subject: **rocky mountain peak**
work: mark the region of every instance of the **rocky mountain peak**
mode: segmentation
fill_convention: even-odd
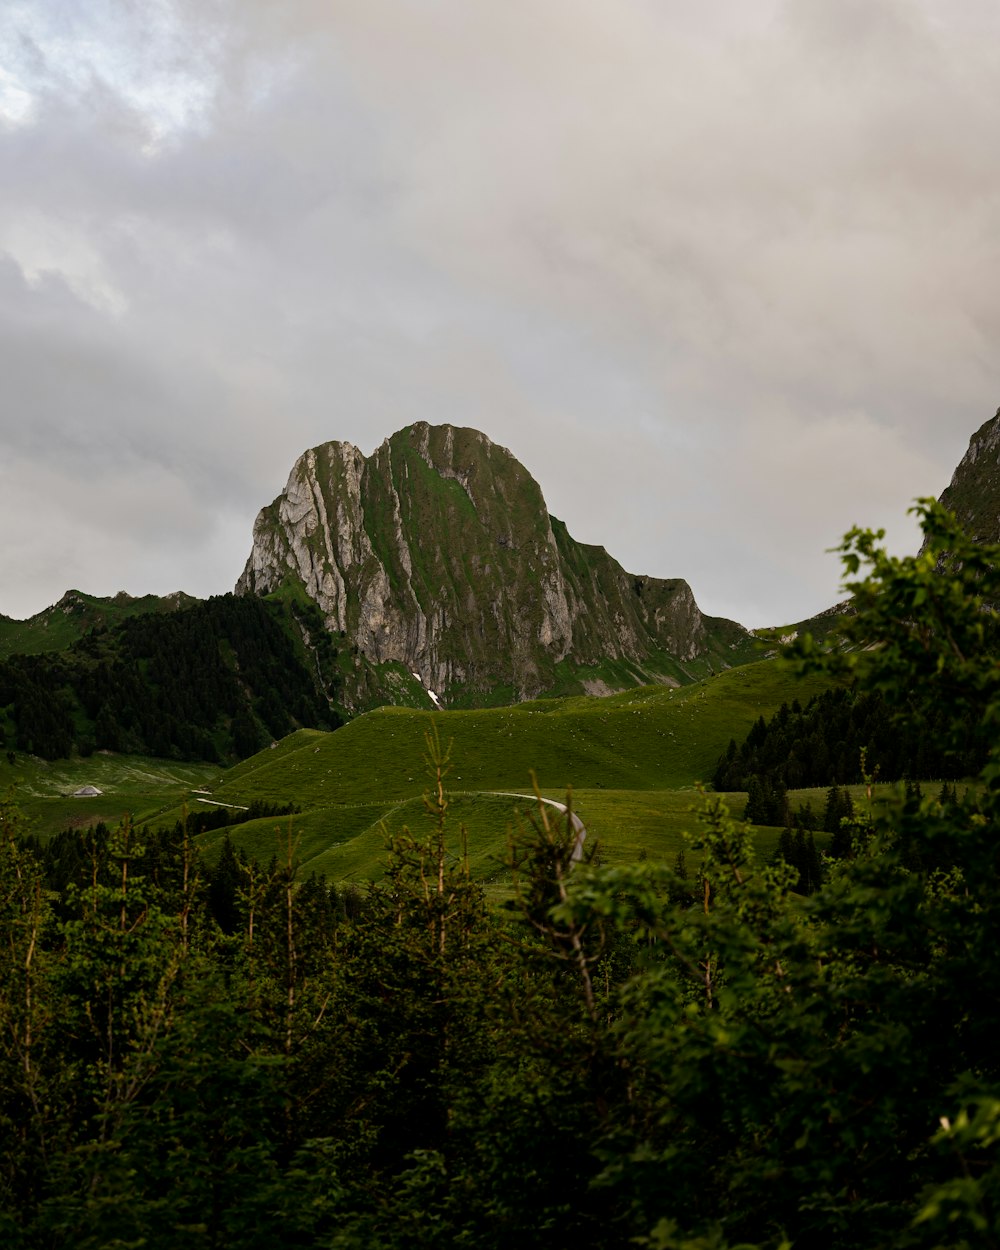
[[[294,464],[283,493],[256,518],[251,552],[236,592],[304,594],[320,608],[328,628],[348,640],[357,653],[359,674],[395,665],[449,702],[530,697],[557,686],[571,671],[619,664],[618,687],[646,678],[684,680],[684,665],[719,651],[718,626],[709,627],[685,582],[631,577],[601,548],[578,545],[548,512],[539,485],[509,451],[475,429],[418,422],[390,436],[367,458],[351,443],[329,442],[306,451]],[[726,648],[743,644],[748,636],[739,627],[723,621]],[[360,704],[367,699],[360,676],[353,697]]]

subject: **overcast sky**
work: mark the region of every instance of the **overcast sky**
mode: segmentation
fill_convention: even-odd
[[[603,544],[630,572],[688,579],[702,608],[752,626],[801,619],[838,599],[839,564],[826,552],[853,523],[887,527],[894,550],[916,550],[908,503],[944,489],[973,432],[1000,405],[1000,5],[988,0],[210,0],[3,0],[0,20],[0,613],[27,617],[75,587],[97,594],[185,591],[202,596],[231,589],[249,553],[254,515],[280,492],[297,455],[323,440],[348,439],[368,454],[389,434],[417,419],[475,426],[514,451],[577,539]]]

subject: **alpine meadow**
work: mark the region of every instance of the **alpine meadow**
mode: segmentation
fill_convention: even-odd
[[[30,620],[0,619],[0,1236],[12,1250],[250,1250],[276,1246],[318,1250],[794,1250],[975,1250],[1000,1243],[1000,412],[977,431],[943,498],[915,504],[924,542],[916,556],[889,555],[882,532],[853,527],[838,545],[847,599],[810,620],[755,630],[701,611],[687,582],[628,573],[604,548],[575,541],[514,455],[474,429],[415,422],[366,457],[348,442],[324,442],[296,460],[283,492],[258,514],[246,566],[231,595],[103,598],[75,590]]]

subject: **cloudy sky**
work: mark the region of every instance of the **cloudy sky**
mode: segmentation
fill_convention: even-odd
[[[0,612],[22,618],[67,590],[216,593],[232,588],[249,551],[254,514],[280,491],[299,452],[328,439],[348,439],[369,454],[388,434],[417,419],[475,426],[515,452],[577,539],[604,544],[630,571],[689,580],[703,609],[755,625],[800,619],[837,599],[839,567],[828,549],[852,523],[886,527],[897,551],[918,545],[905,509],[915,496],[941,493],[975,429],[1000,405],[1000,5],[987,0],[265,0],[4,0],[0,19]]]

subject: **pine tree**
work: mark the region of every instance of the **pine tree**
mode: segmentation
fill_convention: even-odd
[[[747,799],[743,818],[748,822],[754,824],[762,824],[767,823],[768,812],[765,803],[764,791],[760,779],[756,774],[749,778],[747,789]]]
[[[796,855],[792,830],[786,825],[780,834],[775,854],[775,858],[797,869]]]
[[[835,785],[830,787],[827,793],[822,823],[823,830],[830,833],[836,833],[839,828],[842,812],[842,803],[840,789]]]
[[[215,920],[222,932],[230,936],[236,932],[240,922],[238,899],[246,858],[244,852],[238,857],[230,837],[227,832],[216,864],[208,873],[208,902]]]
[[[816,892],[822,884],[822,861],[815,844],[815,839],[811,830],[806,830],[804,841],[802,870],[803,878],[803,893],[810,895]]]

